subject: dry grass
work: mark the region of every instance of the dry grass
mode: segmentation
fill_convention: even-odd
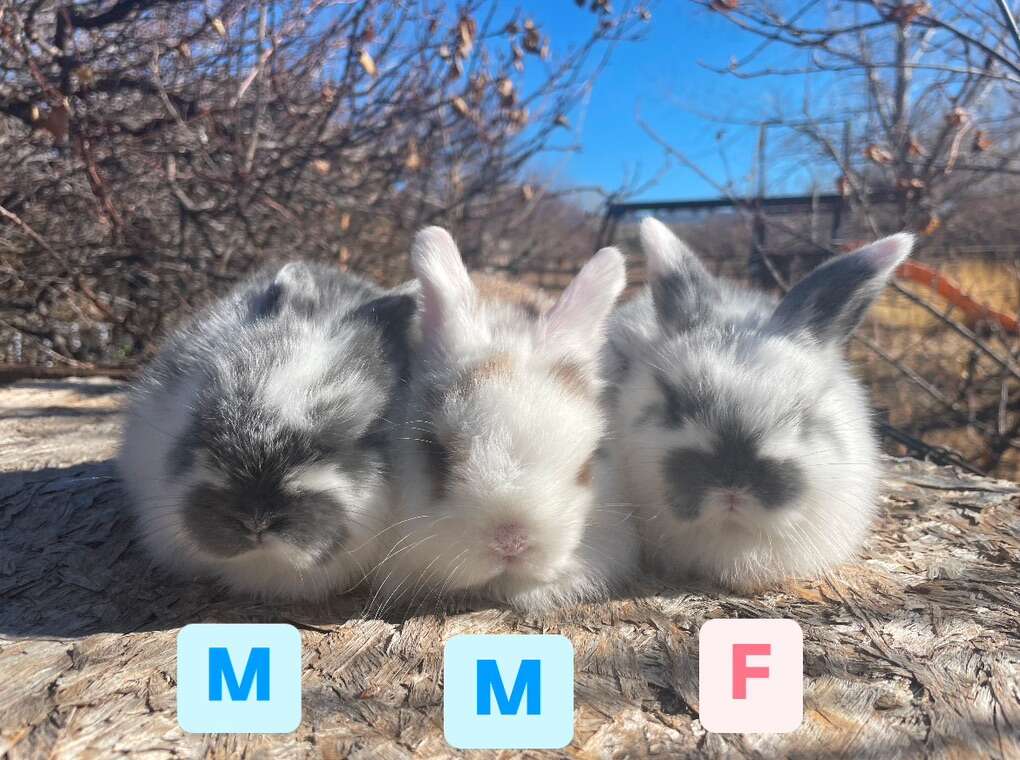
[[[1020,268],[1014,263],[987,262],[979,260],[948,261],[935,267],[939,272],[959,285],[964,293],[990,308],[1010,314],[1020,313]],[[891,291],[886,293],[872,311],[872,318],[889,327],[902,327],[918,329],[938,326],[938,320],[926,311]],[[917,295],[927,298],[931,298],[931,291],[923,286],[913,283],[904,283],[906,288]],[[936,305],[943,305],[936,297]]]
[[[966,459],[1000,477],[1020,478],[1020,452],[1010,447],[1000,458],[989,442],[989,429],[994,433],[1011,425],[1018,410],[1016,381],[935,316],[890,289],[872,311],[861,331],[925,380],[958,409],[954,412],[904,377],[902,373],[858,343],[850,350],[869,386],[876,406],[887,415],[890,422],[932,444],[954,449]],[[979,302],[1011,315],[1020,312],[1020,278],[1016,264],[968,260],[947,262],[936,267]],[[976,329],[1000,355],[1020,354],[1020,337],[1006,335],[978,325]],[[923,286],[906,284],[907,289],[922,297],[953,318],[960,316]]]

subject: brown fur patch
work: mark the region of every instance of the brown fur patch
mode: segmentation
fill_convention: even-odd
[[[594,455],[586,461],[578,473],[576,480],[577,484],[584,486],[589,486],[592,482],[592,476]]]
[[[546,294],[541,291],[518,282],[505,279],[493,275],[479,274],[472,274],[472,280],[482,300],[497,301],[514,305],[520,308],[531,318],[536,319],[550,309],[554,302]]]
[[[457,393],[465,393],[474,387],[487,380],[495,377],[509,375],[513,367],[512,357],[508,354],[503,353],[493,355],[466,370],[461,376],[454,389]]]
[[[552,374],[565,388],[575,395],[584,398],[589,398],[593,396],[593,390],[590,385],[587,375],[581,366],[573,362],[562,359],[552,366]]]

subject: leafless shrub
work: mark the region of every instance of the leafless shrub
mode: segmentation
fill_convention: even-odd
[[[555,228],[541,242],[524,233],[547,205],[548,189],[521,179],[530,158],[554,146],[569,150],[570,126],[566,116],[590,87],[614,45],[637,34],[642,18],[628,5],[615,12],[604,2],[578,11],[577,23],[590,31],[581,44],[562,50],[531,19],[491,0],[466,0],[454,8],[441,2],[349,2],[338,0],[98,0],[66,4],[42,0],[0,1],[0,360],[73,364],[137,360],[168,321],[200,305],[249,270],[268,260],[297,255],[327,261],[390,281],[406,276],[403,253],[413,229],[432,222],[452,226],[473,256],[496,244],[532,256],[557,245]]]
[[[948,261],[1002,265],[996,277],[1015,284],[1018,257],[1016,192],[1020,187],[1020,53],[1016,36],[993,4],[855,0],[825,4],[809,1],[699,0],[695,3],[723,17],[745,33],[750,51],[716,70],[720,75],[750,79],[796,75],[806,84],[803,99],[785,98],[751,118],[724,113],[707,116],[718,121],[759,130],[759,153],[750,173],[753,187],[740,188],[708,175],[678,147],[645,124],[667,155],[715,183],[721,194],[732,197],[752,263],[764,255],[766,276],[780,289],[798,271],[781,257],[828,256],[904,227],[921,233],[915,259],[939,267]],[[892,449],[921,455],[946,445],[958,450],[977,468],[1014,474],[1020,465],[1020,338],[992,320],[976,319],[923,286],[898,284],[858,336],[855,349],[885,413]],[[755,201],[769,194],[769,177],[800,166],[816,178],[815,192],[840,198],[823,214],[777,215]],[[702,233],[711,256],[721,263],[734,255]],[[989,305],[1017,312],[1016,299],[997,300]],[[839,210],[839,223],[830,223],[833,209]]]

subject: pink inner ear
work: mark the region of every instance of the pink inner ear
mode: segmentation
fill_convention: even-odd
[[[642,248],[646,257],[650,274],[661,274],[676,267],[679,254],[683,252],[682,244],[667,226],[653,217],[647,217],[640,222],[639,233]]]
[[[864,248],[860,252],[868,257],[877,271],[890,270],[910,255],[915,239],[910,233],[900,233],[882,239]]]
[[[427,337],[434,336],[440,331],[443,319],[443,311],[438,290],[429,283],[421,282],[422,294],[422,304],[421,327],[423,334]]]
[[[555,342],[564,341],[578,343],[591,350],[597,350],[597,346],[587,346],[601,331],[605,320],[624,287],[626,278],[623,256],[616,249],[608,248],[600,251],[586,264],[570,284],[546,318],[545,335],[548,340]]]
[[[422,288],[422,329],[424,337],[429,340],[435,340],[448,330],[456,317],[457,310],[469,307],[473,293],[473,287],[456,245],[449,233],[438,227],[430,227],[422,230],[415,236],[411,256],[412,266]]]

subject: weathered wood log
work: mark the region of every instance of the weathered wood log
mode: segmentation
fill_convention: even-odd
[[[1020,518],[1017,486],[908,460],[892,461],[880,519],[861,559],[824,579],[794,583],[781,590],[745,599],[700,586],[673,586],[649,579],[629,597],[532,618],[497,609],[460,612],[429,610],[365,618],[370,596],[358,593],[315,606],[274,606],[233,598],[205,581],[180,582],[151,567],[134,538],[110,460],[115,450],[121,389],[115,382],[92,381],[21,382],[0,392],[0,616],[0,754],[15,758],[109,756],[128,752],[145,756],[402,758],[455,756],[443,740],[441,664],[443,640],[463,632],[560,632],[572,638],[576,652],[575,738],[567,749],[548,756],[618,757],[687,756],[1020,757]],[[303,641],[303,723],[295,734],[274,736],[208,736],[183,734],[175,718],[175,635],[182,624],[196,622],[285,621],[300,627]],[[805,634],[805,721],[799,730],[785,735],[722,735],[705,733],[698,718],[697,632],[702,621],[719,617],[786,617],[800,622]]]

